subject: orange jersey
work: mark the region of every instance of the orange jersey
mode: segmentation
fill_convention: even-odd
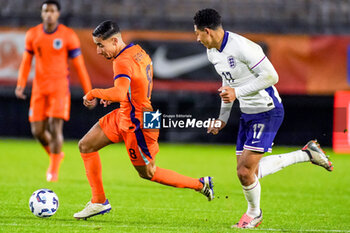
[[[139,45],[130,44],[123,48],[115,58],[113,62],[114,80],[114,87],[106,89],[94,89],[87,93],[85,97],[88,101],[94,98],[98,98],[115,102],[120,102],[120,108],[113,111],[100,119],[99,124],[106,136],[114,143],[124,140],[130,158],[134,166],[144,166],[150,163],[155,157],[159,149],[158,141],[159,130],[151,131],[143,130],[143,111],[152,111],[151,101],[150,101],[153,83],[152,84],[153,71],[151,58],[148,55]]]
[[[26,35],[25,44],[25,50],[29,53],[35,56],[35,77],[33,83],[33,89],[37,91],[41,90],[50,91],[60,88],[68,88],[69,84],[68,75],[69,75],[68,64],[68,58],[75,58],[81,54],[79,40],[75,32],[71,29],[61,24],[59,24],[55,31],[49,33],[44,30],[43,24],[39,24],[28,31]]]
[[[143,111],[152,111],[151,101],[150,101],[153,83],[152,84],[153,74],[153,70],[151,58],[149,56],[139,45],[135,45],[131,43],[122,50],[115,58],[113,62],[114,80],[114,87],[107,89],[94,89],[85,95],[88,100],[95,98],[98,98],[115,102],[120,102],[119,126],[121,130],[128,131],[132,130],[133,131],[142,128]]]
[[[132,122],[137,127],[142,127],[143,111],[152,111],[151,101],[150,101],[153,84],[152,80],[153,78],[153,70],[151,58],[149,56],[139,45],[129,44],[117,55],[113,62],[114,80],[122,77],[130,79],[130,86],[126,98],[120,102],[120,119],[122,123],[121,128],[124,129],[129,128]]]

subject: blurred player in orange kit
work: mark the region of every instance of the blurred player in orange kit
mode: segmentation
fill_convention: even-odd
[[[58,180],[59,166],[65,154],[61,151],[63,140],[63,122],[69,120],[70,115],[70,99],[68,62],[68,58],[72,58],[72,62],[78,73],[81,84],[85,93],[91,90],[91,83],[81,53],[79,39],[73,30],[59,23],[58,19],[60,15],[60,4],[56,1],[50,0],[42,3],[41,8],[41,15],[43,23],[29,29],[26,34],[25,45],[25,50],[19,72],[17,86],[15,92],[18,99],[26,99],[24,91],[34,55],[36,59],[35,66],[35,77],[33,82],[32,93],[30,102],[29,119],[33,136],[37,139],[45,149],[50,158],[50,164],[46,174],[47,181],[53,182]],[[97,102],[92,102],[91,108],[95,106]]]
[[[92,34],[94,42],[97,46],[97,53],[103,56],[107,59],[113,60],[114,82],[114,87],[107,89],[93,89],[84,96],[83,100],[85,106],[89,107],[95,104],[96,98],[101,99],[101,103],[106,105],[110,102],[120,102],[120,108],[113,111],[101,118],[79,142],[79,147],[86,171],[86,174],[92,190],[92,198],[83,210],[73,215],[78,219],[86,219],[93,216],[106,213],[111,210],[111,206],[105,196],[102,179],[101,163],[98,150],[110,144],[124,141],[130,160],[141,177],[162,184],[180,188],[189,188],[200,192],[207,197],[209,201],[214,198],[212,178],[207,176],[197,179],[181,175],[173,171],[160,168],[155,165],[155,156],[159,150],[158,141],[159,130],[155,130],[143,129],[143,111],[152,111],[151,99],[153,73],[152,62],[148,54],[138,45],[130,44],[126,45],[123,41],[118,25],[114,22],[110,21],[106,21],[98,25]]]

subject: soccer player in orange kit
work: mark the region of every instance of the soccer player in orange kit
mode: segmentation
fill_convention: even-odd
[[[85,93],[91,90],[91,83],[81,53],[79,39],[73,30],[59,23],[58,20],[60,13],[60,5],[57,1],[49,0],[42,3],[41,10],[41,15],[43,23],[29,29],[26,34],[25,45],[25,50],[19,72],[17,86],[14,94],[20,99],[26,99],[24,92],[33,57],[34,55],[36,59],[35,66],[35,77],[33,81],[32,93],[30,102],[29,119],[33,136],[40,142],[50,157],[50,164],[46,174],[47,181],[53,182],[58,180],[59,166],[65,154],[61,151],[63,140],[63,122],[69,120],[70,106],[69,76],[68,65],[68,58],[72,58],[72,62],[78,73],[80,81]],[[90,107],[94,107],[97,104],[93,102]]]
[[[97,53],[103,56],[107,59],[113,60],[114,82],[114,87],[107,89],[93,89],[83,97],[84,105],[88,107],[94,104],[97,97],[106,105],[110,102],[120,102],[120,108],[113,111],[101,118],[79,142],[79,148],[86,170],[86,174],[92,190],[92,198],[83,210],[73,215],[78,219],[86,219],[93,216],[106,213],[111,210],[111,206],[105,196],[102,181],[101,163],[98,150],[112,143],[124,141],[130,160],[141,177],[162,184],[180,188],[189,188],[200,192],[207,197],[209,201],[214,198],[212,178],[207,176],[197,179],[181,175],[173,171],[160,168],[155,165],[155,156],[159,150],[158,143],[158,139],[159,131],[144,129],[141,123],[143,118],[143,111],[152,111],[151,100],[153,71],[151,57],[138,45],[130,44],[126,45],[122,40],[121,33],[117,24],[111,21],[105,21],[98,25],[92,34],[94,42],[97,46]]]

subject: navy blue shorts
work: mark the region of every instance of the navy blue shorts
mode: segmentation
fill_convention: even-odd
[[[284,111],[283,107],[281,108],[275,108],[267,112],[260,113],[256,114],[246,114],[242,113],[240,120],[236,149],[236,155],[242,155],[243,150],[247,150],[259,152],[271,152],[272,150],[273,141],[282,123],[284,116]]]

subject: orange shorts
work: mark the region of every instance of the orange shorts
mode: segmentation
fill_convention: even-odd
[[[38,121],[42,121],[50,117],[59,118],[68,121],[70,117],[70,92],[65,90],[63,91],[57,91],[45,94],[37,92],[32,92],[30,104],[29,115],[29,121],[32,122]]]
[[[159,134],[159,130],[147,130],[139,128],[135,130],[125,131],[120,129],[117,125],[120,125],[119,114],[119,109],[116,109],[103,117],[99,119],[99,124],[108,139],[115,143],[119,142],[124,141],[126,146],[127,152],[131,161],[134,166],[144,166],[148,164],[155,159],[155,157],[159,150],[158,139]]]

